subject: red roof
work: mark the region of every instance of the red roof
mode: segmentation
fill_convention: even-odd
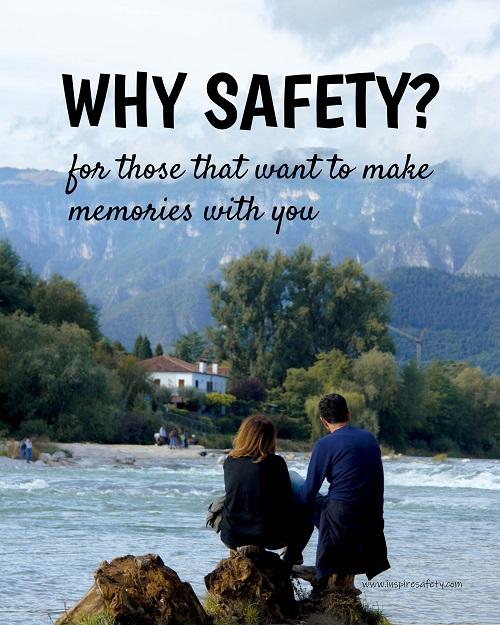
[[[175,357],[166,355],[162,355],[141,361],[141,363],[149,372],[169,372],[192,373],[199,373],[199,365],[190,363]],[[229,371],[227,367],[219,366],[217,375],[212,372],[212,364],[208,364],[206,368],[206,373],[216,375],[227,377]]]

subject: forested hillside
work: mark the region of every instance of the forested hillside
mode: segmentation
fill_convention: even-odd
[[[399,268],[389,273],[383,281],[392,294],[392,325],[418,337],[421,329],[426,329],[422,357],[424,363],[435,359],[468,360],[471,364],[480,366],[490,373],[500,373],[500,277],[454,275],[432,269],[418,268]],[[405,361],[415,356],[415,343],[394,333],[398,360]]]
[[[500,376],[490,376],[463,363],[435,361],[419,369],[414,361],[398,366],[388,332],[388,293],[379,282],[370,278],[359,263],[349,260],[335,266],[328,257],[315,257],[312,249],[302,245],[288,255],[259,248],[227,265],[220,281],[210,283],[208,292],[213,314],[213,327],[203,335],[185,335],[175,344],[175,353],[193,363],[201,354],[230,365],[230,393],[204,393],[193,387],[179,387],[182,400],[165,411],[175,389],[153,385],[140,361],[153,355],[149,336],[137,336],[132,355],[121,343],[107,339],[100,332],[98,312],[76,284],[56,274],[44,279],[33,273],[8,242],[0,242],[0,436],[49,436],[59,441],[150,442],[167,416],[171,425],[186,426],[221,437],[209,444],[226,447],[243,417],[252,412],[271,413],[281,438],[316,438],[322,434],[317,408],[320,395],[337,391],[347,398],[355,422],[379,435],[380,440],[397,450],[419,453],[442,452],[489,457],[500,457],[499,411],[500,401]],[[434,322],[435,332],[451,332],[450,347],[459,341],[462,330],[478,341],[470,349],[476,353],[487,335],[494,344],[498,283],[451,277],[432,271],[411,271],[406,277],[404,272],[396,272],[389,278],[410,288],[395,288],[395,300],[408,319],[419,328]],[[454,309],[464,313],[455,320],[451,314]],[[481,321],[475,334],[474,320],[478,314]],[[154,352],[161,355],[163,348],[157,344]],[[412,302],[422,300],[419,310]],[[437,306],[427,304],[431,296]]]

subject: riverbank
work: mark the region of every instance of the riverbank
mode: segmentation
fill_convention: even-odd
[[[199,445],[192,445],[187,448],[177,448],[171,449],[166,445],[159,446],[155,445],[111,444],[87,443],[56,443],[57,447],[64,451],[70,452],[72,459],[77,461],[86,460],[109,462],[117,461],[123,463],[128,463],[132,464],[136,461],[142,461],[147,460],[159,462],[180,459],[185,460],[203,457],[207,452],[203,446]]]
[[[215,449],[207,449],[201,445],[192,445],[187,448],[175,448],[171,449],[167,446],[147,445],[116,444],[80,443],[55,443],[59,451],[54,455],[60,457],[55,461],[60,463],[94,465],[110,465],[155,466],[165,466],[181,460],[200,460],[204,458],[213,458],[220,464],[229,450]],[[288,460],[294,460],[295,453],[283,451],[283,456]],[[52,463],[46,454],[41,456],[42,461]],[[62,457],[63,452],[66,457]]]
[[[34,450],[32,465],[59,466],[109,467],[116,466],[134,466],[139,468],[160,467],[166,467],[180,461],[191,461],[196,462],[203,459],[211,459],[217,464],[221,464],[230,449],[220,449],[206,448],[202,445],[191,445],[187,448],[175,448],[171,449],[167,446],[122,444],[82,443],[64,443],[50,442],[42,445]],[[17,442],[9,441],[0,445],[0,462],[29,465],[19,460]],[[308,458],[309,454],[299,451],[288,451],[284,449],[277,450],[288,461],[293,461],[297,456]]]
[[[41,441],[34,441],[32,464],[56,465],[60,466],[69,465],[95,466],[126,465],[146,467],[153,466],[165,466],[177,461],[195,460],[207,457],[218,457],[224,452],[212,450],[207,450],[201,445],[191,445],[187,448],[178,448],[170,449],[169,446],[122,444],[83,443],[64,443]],[[19,449],[17,441],[7,440],[0,443],[0,455],[6,462],[19,462]]]
[[[202,445],[191,445],[187,448],[178,448],[170,449],[168,445],[159,446],[155,445],[92,443],[77,442],[73,443],[62,443],[44,440],[35,441],[33,451],[33,462],[38,462],[50,465],[65,465],[80,464],[89,466],[108,465],[165,466],[179,460],[196,460],[206,457],[221,460],[228,452],[230,448],[212,447],[206,447]],[[298,456],[308,459],[313,446],[312,442],[278,439],[278,452],[288,461]],[[404,455],[382,446],[382,458],[386,460],[410,458],[428,458],[441,462],[453,459],[445,454],[437,454],[433,456],[414,455]],[[12,459],[18,459],[18,442],[12,439],[0,441],[0,455]]]

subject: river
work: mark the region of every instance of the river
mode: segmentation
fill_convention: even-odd
[[[92,583],[92,572],[102,560],[124,555],[155,552],[202,596],[204,592],[203,578],[226,553],[217,535],[203,526],[208,502],[223,490],[222,469],[215,456],[203,459],[170,461],[167,466],[43,466],[3,460],[0,466],[0,625],[50,625],[65,607],[79,599]],[[395,625],[500,625],[500,599],[498,566],[500,530],[500,461],[456,459],[439,463],[427,458],[402,458],[385,460],[386,496],[386,531],[391,569],[373,580],[378,587],[363,588],[364,576],[355,578],[368,604],[381,608]],[[305,476],[307,461],[298,454],[288,465]],[[305,553],[306,564],[314,564],[315,533]]]

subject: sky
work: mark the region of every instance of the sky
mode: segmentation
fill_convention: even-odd
[[[322,146],[339,152],[347,161],[401,162],[409,151],[417,161],[434,163],[452,159],[468,175],[500,175],[500,161],[494,151],[500,143],[500,2],[496,0],[415,0],[411,1],[321,0],[309,3],[292,0],[221,0],[180,2],[123,0],[78,2],[27,0],[3,5],[0,26],[0,166],[67,170],[76,151],[82,160],[107,162],[126,152],[136,152],[142,162],[180,162],[200,152],[210,152],[222,160],[241,153],[264,157],[278,148]],[[415,128],[416,104],[422,92],[405,93],[399,129],[386,128],[383,103],[375,86],[369,85],[367,129],[355,128],[353,116],[353,90],[344,85],[339,87],[345,124],[341,129],[317,129],[314,107],[297,111],[297,129],[283,129],[282,119],[284,75],[312,73],[313,85],[300,87],[298,94],[314,99],[317,75],[370,71],[386,76],[394,85],[402,72],[435,74],[440,80],[440,92],[427,108],[427,129]],[[132,85],[137,71],[162,76],[168,89],[178,71],[189,74],[176,106],[175,130],[161,128],[161,110],[152,93],[148,128],[114,129],[111,106],[106,106],[100,127],[70,128],[63,94],[61,73],[95,80],[100,73],[124,73]],[[235,128],[224,132],[210,127],[203,113],[213,106],[206,95],[206,82],[212,74],[223,71],[234,74],[239,84],[238,108],[240,116],[252,74],[269,74],[280,127],[268,128],[258,119],[250,133]]]

